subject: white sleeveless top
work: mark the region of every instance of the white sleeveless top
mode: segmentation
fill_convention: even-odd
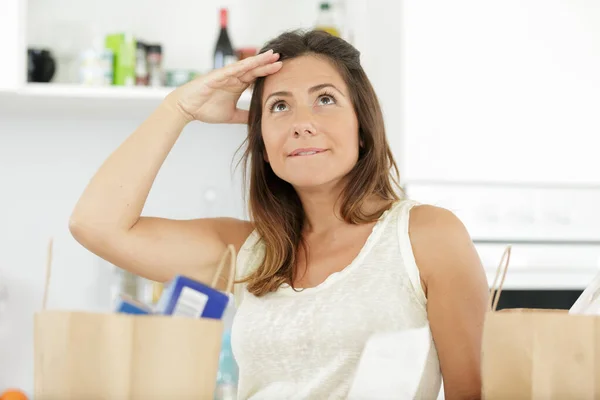
[[[370,336],[376,333],[399,331],[427,326],[426,298],[422,288],[408,233],[409,211],[417,203],[411,200],[404,200],[396,203],[380,217],[359,254],[345,269],[331,275],[320,285],[297,292],[288,285],[284,285],[274,292],[258,298],[248,292],[242,284],[237,284],[234,291],[237,307],[232,328],[232,346],[239,370],[238,398],[258,400],[269,399],[343,399],[347,397],[363,349]],[[440,390],[441,376],[437,353],[432,341],[416,399],[436,399]],[[242,246],[238,255],[237,279],[243,277],[258,266],[264,256],[264,244],[254,231]]]

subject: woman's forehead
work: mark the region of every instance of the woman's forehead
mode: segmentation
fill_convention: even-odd
[[[263,94],[267,96],[273,92],[281,91],[306,90],[316,85],[327,83],[333,84],[341,90],[345,90],[345,85],[341,76],[335,67],[325,58],[312,55],[304,55],[293,59],[285,60],[281,69],[275,74],[266,77]]]

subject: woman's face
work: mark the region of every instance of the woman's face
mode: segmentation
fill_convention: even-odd
[[[262,115],[261,128],[266,151],[266,160],[276,175],[291,184],[296,188],[307,188],[337,183],[352,170],[358,159],[359,147],[358,121],[345,82],[332,64],[325,59],[315,56],[307,55],[284,61],[281,70],[265,79],[262,103]]]

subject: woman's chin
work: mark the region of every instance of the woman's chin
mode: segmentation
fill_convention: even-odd
[[[352,167],[344,168],[332,168],[330,166],[311,167],[307,166],[303,168],[299,168],[289,169],[280,173],[275,172],[279,178],[289,183],[297,190],[323,189],[332,190],[339,185],[344,178],[351,171]]]
[[[324,188],[331,190],[336,184],[340,180],[339,177],[329,176],[317,176],[313,175],[311,176],[307,175],[305,176],[300,176],[288,177],[290,178],[285,180],[290,183],[296,190],[316,190]]]

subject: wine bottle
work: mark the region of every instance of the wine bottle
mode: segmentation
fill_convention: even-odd
[[[236,56],[229,37],[227,28],[228,22],[228,10],[225,8],[220,8],[220,31],[214,52],[214,59],[213,68],[217,69],[227,65],[236,61]]]

